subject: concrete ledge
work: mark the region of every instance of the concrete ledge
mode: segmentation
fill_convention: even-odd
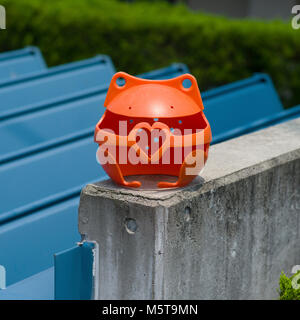
[[[89,240],[97,241],[99,245],[99,266],[97,273],[99,284],[99,299],[257,299],[276,298],[279,277],[281,270],[290,271],[293,265],[300,264],[300,127],[300,118],[292,121],[228,141],[211,147],[209,159],[203,174],[186,188],[174,190],[153,190],[151,183],[154,179],[147,183],[143,191],[121,188],[108,181],[88,185],[82,192],[79,210],[79,231]]]

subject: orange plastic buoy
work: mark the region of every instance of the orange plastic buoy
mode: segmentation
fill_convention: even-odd
[[[182,187],[191,182],[200,172],[203,168],[208,156],[209,145],[211,141],[211,131],[210,126],[203,112],[203,105],[196,79],[192,75],[187,74],[168,80],[150,80],[140,79],[123,72],[118,72],[113,77],[104,104],[106,110],[95,129],[95,141],[99,146],[97,153],[97,159],[111,179],[117,183],[129,187],[140,187],[142,182],[136,181],[129,182],[125,180],[126,176],[139,175],[167,175],[179,177],[176,182],[159,182],[158,187],[163,188]],[[190,86],[183,85],[188,82]]]

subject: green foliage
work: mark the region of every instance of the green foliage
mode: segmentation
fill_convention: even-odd
[[[290,277],[290,278],[286,276],[284,272],[281,274],[279,282],[280,288],[280,300],[300,300],[300,288],[298,289],[294,289],[293,286],[293,278],[295,283],[298,279],[298,283],[300,286],[300,271],[297,272],[297,273]]]
[[[110,55],[118,70],[123,70],[134,74],[165,66],[173,62],[185,62],[197,78],[201,91],[250,76],[256,72],[265,72],[270,74],[286,106],[300,104],[300,30],[293,30],[290,24],[278,21],[269,22],[231,19],[191,11],[182,4],[173,6],[164,1],[156,1],[152,3],[141,1],[131,3],[112,0],[53,0],[49,1],[37,0],[2,0],[1,4],[6,7],[7,17],[7,29],[0,31],[0,51],[15,49],[28,45],[35,45],[40,47],[49,65],[54,65],[89,57],[98,53],[104,53]]]

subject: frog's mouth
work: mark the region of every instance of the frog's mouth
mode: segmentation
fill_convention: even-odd
[[[125,116],[118,116],[111,112],[107,111],[97,125],[95,133],[95,141],[101,146],[105,144],[106,146],[131,147],[140,155],[142,164],[156,164],[162,157],[169,148],[192,148],[210,143],[211,137],[210,130],[207,130],[207,124],[200,111],[196,116],[188,117],[184,117],[180,119],[168,118],[155,119],[147,118],[139,118],[129,119]],[[179,128],[174,128],[176,123],[179,124]],[[188,149],[188,152],[193,151]],[[129,150],[122,150],[126,152]]]
[[[172,131],[166,124],[160,122],[156,122],[151,126],[146,122],[140,122],[134,126],[134,128],[130,131],[128,135],[118,135],[108,129],[102,129],[96,130],[95,140],[99,145],[100,147],[109,148],[118,147],[118,152],[122,151],[129,154],[129,163],[134,163],[134,161],[130,161],[130,153],[128,148],[132,148],[139,156],[142,164],[157,164],[162,160],[165,154],[170,148],[183,149],[188,149],[187,152],[190,152],[200,146],[203,146],[209,143],[211,139],[209,130],[199,129],[194,133],[190,133],[193,131],[189,129],[189,134],[180,135],[176,130]],[[170,163],[162,162],[165,164],[171,164]],[[117,156],[116,161],[118,162]]]
[[[97,125],[95,133],[95,140],[99,145],[97,153],[97,159],[111,177],[120,184],[135,187],[141,186],[138,181],[126,182],[123,176],[138,174],[159,174],[162,170],[168,174],[172,175],[179,176],[179,180],[174,184],[164,182],[158,183],[159,187],[170,187],[181,186],[188,183],[192,177],[187,178],[184,170],[188,167],[190,158],[199,158],[201,163],[200,170],[204,166],[208,153],[208,147],[211,140],[211,134],[210,127],[202,116],[202,111],[197,116],[193,115],[191,121],[185,117],[178,119],[170,118],[158,119],[137,118],[129,119],[128,117],[120,116],[116,117],[113,113],[107,111]],[[174,158],[170,159],[170,152],[173,158],[177,153],[178,149],[181,153],[179,162]],[[138,164],[131,160],[130,155],[133,155],[134,160],[137,154],[140,162]],[[128,162],[122,163],[121,159],[127,158]],[[180,128],[174,128],[176,123],[179,124]],[[202,119],[197,123],[194,118]],[[192,128],[187,127],[189,123]]]

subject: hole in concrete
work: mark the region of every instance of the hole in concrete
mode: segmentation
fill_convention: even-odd
[[[130,234],[135,234],[135,231],[136,233],[138,227],[135,219],[127,218],[125,221],[125,227],[126,231]]]
[[[190,221],[191,217],[191,208],[187,206],[185,209],[184,214],[184,218],[186,222]]]

